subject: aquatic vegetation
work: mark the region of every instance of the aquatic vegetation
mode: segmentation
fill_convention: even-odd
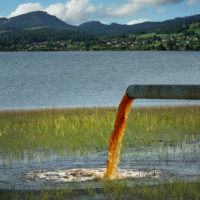
[[[115,109],[96,108],[90,109],[84,108],[86,109],[76,109],[54,110],[26,111],[0,113],[0,130],[1,134],[0,145],[1,158],[13,161],[16,160],[23,160],[26,156],[30,161],[35,156],[40,158],[48,156],[52,153],[64,155],[81,155],[94,152],[99,152],[107,149],[108,145],[108,140],[112,129],[112,125],[115,117]]]
[[[140,184],[130,185],[127,180],[119,181],[118,179],[117,181],[111,182],[105,181],[102,185],[103,190],[106,195],[109,196],[109,199],[152,199],[156,200],[165,199],[199,199],[200,197],[200,181],[187,183],[182,180],[174,180],[173,183],[167,182],[169,183],[162,184],[164,183],[158,183],[154,185],[142,184],[143,185]]]
[[[95,154],[101,152],[107,152],[110,134],[114,126],[115,117],[117,112],[117,108],[78,108],[74,109],[60,109],[10,112],[0,112],[0,161],[13,163],[12,162],[26,159],[30,160],[34,159],[41,160],[53,154],[57,156],[66,156],[70,155],[77,156],[81,156]],[[174,154],[178,148],[179,153],[185,154],[185,143],[189,149],[190,156],[196,155],[199,160],[200,118],[200,106],[195,106],[185,107],[177,107],[135,108],[130,110],[122,147],[122,153],[121,157],[134,155],[137,159],[137,153],[142,154],[145,160],[155,152],[157,156],[169,156]],[[39,190],[28,191],[24,190],[19,191],[14,188],[0,189],[0,199],[42,199],[92,199],[160,199],[200,199],[200,180],[193,180],[193,182],[187,182],[183,180],[167,180],[153,184],[148,184],[134,179],[133,181],[127,180],[106,180],[98,181],[98,187],[96,187],[96,181],[86,183],[85,189],[80,189],[74,182],[71,187],[68,185],[61,188],[54,188],[50,189],[42,188]],[[174,150],[169,153],[169,149]]]
[[[43,157],[47,157],[52,154],[59,155],[86,155],[101,152],[107,152],[110,135],[114,126],[115,117],[117,112],[117,108],[78,108],[74,109],[60,109],[10,112],[0,112],[0,158],[5,161],[12,162],[16,160],[21,160],[26,159],[31,160],[37,158],[39,162]],[[122,157],[124,152],[128,152],[135,153],[142,150],[147,153],[155,148],[158,152],[165,152],[168,147],[173,147],[175,151],[177,147],[181,147],[185,143],[197,143],[197,149],[200,137],[200,106],[194,106],[186,107],[147,108],[135,108],[130,111],[122,147]],[[196,147],[192,147],[191,151],[196,151]]]
[[[135,200],[142,199],[140,200],[147,199],[151,199],[158,200],[163,199],[184,200],[193,199],[195,200],[200,198],[200,180],[193,182],[189,182],[187,183],[181,180],[176,180],[172,183],[158,183],[155,185],[143,185],[137,184],[133,185],[129,184],[127,180],[123,180],[121,181],[117,180],[107,181],[105,180],[101,182],[101,187],[97,188],[94,187],[94,183],[88,183],[87,188],[83,190],[77,188],[71,189],[67,187],[59,189],[54,188],[46,190],[45,188],[41,188],[41,190],[33,191],[18,191],[13,189],[9,190],[0,190],[0,200],[7,200],[11,199],[20,200],[22,199],[31,200],[35,199],[44,200],[48,199],[65,200],[69,199],[72,200],[78,199],[83,200],[91,199],[122,200],[131,199]]]

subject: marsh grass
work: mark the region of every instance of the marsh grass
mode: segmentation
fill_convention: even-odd
[[[105,180],[101,182],[101,188],[94,188],[95,185],[89,184],[87,190],[83,190],[75,189],[72,190],[68,188],[56,189],[51,189],[45,190],[43,187],[41,190],[33,191],[27,191],[5,190],[0,190],[0,200],[25,200],[23,199],[30,200],[49,200],[53,199],[60,200],[66,200],[68,199],[73,200],[77,199],[82,200],[92,199],[125,200],[127,199],[138,200],[195,200],[200,199],[200,180],[193,182],[185,182],[181,180],[174,180],[173,183],[159,183],[155,185],[134,184],[128,184],[128,180],[123,180],[107,181]]]
[[[0,112],[0,155],[2,160],[10,162],[17,160],[22,160],[26,157],[29,161],[36,157],[39,161],[44,157],[49,157],[52,153],[58,155],[84,155],[101,152],[107,152],[109,139],[114,125],[115,117],[117,112],[117,108],[78,108],[74,109],[57,109],[41,110],[9,112]],[[186,107],[175,107],[141,108],[131,109],[128,120],[125,135],[123,142],[123,151],[136,151],[142,149],[152,149],[150,148],[165,149],[170,145],[174,147],[180,146],[184,143],[192,143],[200,140],[200,106],[194,106]]]
[[[177,199],[181,200],[184,199],[193,199],[195,200],[200,198],[200,181],[187,183],[181,180],[174,180],[173,183],[169,183],[169,182],[164,184],[160,183],[155,185],[138,184],[130,185],[127,183],[127,179],[122,181],[118,181],[110,182],[108,181],[103,183],[103,190],[105,194],[109,196],[109,199],[150,199],[154,200]]]

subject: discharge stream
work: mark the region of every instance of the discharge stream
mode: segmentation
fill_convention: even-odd
[[[119,105],[113,132],[112,132],[109,143],[109,155],[107,163],[107,169],[105,174],[105,178],[106,177],[110,179],[115,179],[117,176],[117,166],[119,162],[122,142],[123,137],[126,125],[126,122],[129,110],[133,101],[133,99],[131,99],[125,94],[121,101],[120,105]]]

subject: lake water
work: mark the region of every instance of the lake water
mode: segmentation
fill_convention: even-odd
[[[140,51],[133,52],[121,51],[113,52],[108,52],[8,52],[0,53],[0,110],[21,109],[63,107],[102,106],[117,106],[126,90],[127,86],[131,84],[200,84],[200,52],[138,52]],[[200,101],[149,100],[137,100],[133,106],[139,106],[175,104],[192,104],[196,103],[200,104]]]
[[[162,172],[156,177],[152,176],[145,178],[139,178],[142,183],[149,184],[156,184],[155,180],[159,182],[179,179],[189,181],[194,181],[199,179],[200,175],[200,150],[199,141],[192,143],[183,143],[175,148],[172,144],[163,149],[152,148],[150,152],[148,149],[143,149],[133,152],[133,150],[122,153],[119,165],[119,169],[126,169],[142,173],[154,170]],[[73,184],[70,186],[70,183],[62,181],[61,176],[58,180],[50,179],[46,180],[43,176],[40,178],[27,177],[33,173],[36,175],[41,172],[49,172],[49,174],[58,171],[62,171],[72,169],[78,169],[89,168],[102,169],[106,167],[107,156],[108,158],[107,152],[100,152],[95,154],[91,154],[87,156],[60,156],[52,154],[50,157],[39,159],[39,156],[34,156],[33,160],[28,160],[25,155],[24,161],[16,161],[11,164],[13,165],[3,164],[0,159],[0,188],[31,189],[37,190],[43,187],[47,188],[69,186],[74,188]],[[76,187],[81,188],[87,188],[87,182],[75,182],[77,183]],[[138,179],[130,179],[132,185]]]

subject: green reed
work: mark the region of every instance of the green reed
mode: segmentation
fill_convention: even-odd
[[[90,183],[87,188],[84,190],[76,188],[72,189],[65,187],[67,188],[55,189],[57,188],[47,189],[41,188],[40,190],[32,191],[18,191],[13,189],[7,190],[0,189],[0,200],[20,200],[24,199],[29,200],[47,200],[51,199],[62,200],[86,200],[93,199],[116,200],[189,200],[187,199],[194,200],[200,199],[200,179],[195,182],[185,182],[182,180],[174,180],[173,183],[168,182],[166,183],[158,183],[154,185],[137,184],[129,184],[127,180],[121,180],[109,181],[103,180],[99,188],[95,188],[93,184]]]
[[[103,190],[104,194],[110,198],[108,199],[138,199],[146,199],[159,200],[164,199],[162,200],[169,199],[178,200],[189,199],[193,199],[195,200],[200,198],[200,180],[199,180],[195,182],[191,182],[189,183],[182,180],[174,180],[173,183],[168,182],[163,184],[164,183],[158,183],[154,185],[142,184],[128,184],[127,180],[118,181],[120,180],[116,181],[104,181],[102,185]]]
[[[114,125],[115,117],[117,112],[117,108],[78,108],[74,109],[57,109],[41,110],[6,112],[0,112],[0,153],[1,159],[6,161],[23,160],[26,156],[29,160],[36,158],[40,161],[43,157],[47,157],[54,153],[57,155],[84,155],[107,151],[109,139]],[[200,106],[191,106],[189,107],[141,108],[131,109],[127,123],[127,126],[123,142],[123,152],[130,151],[136,151],[142,148],[155,148],[159,149],[166,148],[169,144],[175,147],[180,146],[185,142],[194,142],[200,139]]]

